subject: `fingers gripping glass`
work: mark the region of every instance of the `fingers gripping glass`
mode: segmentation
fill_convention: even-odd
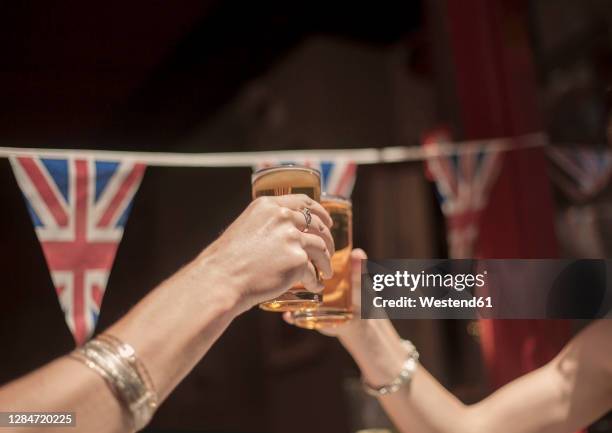
[[[319,171],[306,167],[294,165],[281,165],[256,171],[252,176],[252,195],[253,199],[263,196],[277,196],[291,194],[305,194],[319,203],[321,195],[321,180]],[[315,308],[321,301],[321,295],[310,292],[301,284],[296,284],[287,292],[275,299],[261,303],[260,308],[268,311],[281,312]],[[307,229],[312,217],[309,209],[301,210],[304,215]]]

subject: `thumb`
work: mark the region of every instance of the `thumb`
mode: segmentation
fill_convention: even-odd
[[[367,259],[367,255],[362,249],[356,248],[351,253],[351,266],[352,282],[353,288],[360,288],[361,276],[361,261]]]
[[[351,253],[351,272],[352,294],[352,301],[353,307],[357,310],[359,310],[361,305],[361,261],[367,259],[367,255],[362,249],[356,248]]]

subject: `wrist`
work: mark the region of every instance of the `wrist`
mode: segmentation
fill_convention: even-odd
[[[368,320],[361,320],[360,330],[354,329],[339,337],[340,341],[351,355],[359,367],[365,380],[373,386],[381,386],[389,383],[398,376],[406,359],[407,353],[401,339],[389,321],[385,319],[372,319]]]
[[[371,325],[370,320],[358,318],[359,319],[354,319],[337,330],[335,334],[341,344],[350,352],[354,346],[358,346],[363,339],[365,334],[371,333]]]
[[[184,283],[187,288],[189,302],[193,303],[194,299],[202,302],[196,302],[198,308],[214,308],[219,314],[231,316],[232,319],[244,311],[243,304],[245,303],[244,294],[244,285],[238,276],[226,271],[222,263],[213,255],[202,254],[184,268]]]
[[[368,319],[357,319],[345,326],[337,335],[340,342],[351,354],[361,354],[362,352],[366,353],[368,345],[379,342],[380,336],[380,324],[378,320]]]

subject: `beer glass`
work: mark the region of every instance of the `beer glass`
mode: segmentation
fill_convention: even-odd
[[[305,194],[319,203],[321,194],[321,180],[319,171],[311,168],[290,164],[257,170],[252,176],[252,193],[253,199],[263,196],[275,196],[291,194]],[[260,308],[269,311],[280,312],[311,308],[316,307],[321,301],[321,294],[313,293],[305,289],[304,285],[298,284],[291,287],[289,291],[277,298],[260,304]]]
[[[323,329],[337,326],[344,323],[353,317],[352,310],[351,256],[352,246],[352,204],[350,200],[339,196],[323,194],[321,200],[321,204],[329,213],[333,221],[331,231],[335,245],[335,252],[331,259],[333,274],[331,279],[324,281],[323,302],[315,309],[296,311],[292,313],[294,323],[298,326],[309,329]]]

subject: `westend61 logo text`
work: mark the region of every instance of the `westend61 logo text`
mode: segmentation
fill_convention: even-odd
[[[362,262],[361,314],[363,318],[372,319],[387,317],[394,319],[475,319],[479,318],[506,319],[579,319],[612,318],[612,260],[588,259],[389,259],[376,260],[369,259]]]
[[[419,273],[413,273],[406,271],[397,271],[393,274],[376,274],[372,275],[372,289],[376,291],[381,291],[386,288],[395,287],[399,287],[409,289],[412,293],[418,288],[451,288],[460,292],[466,289],[477,288],[483,287],[486,283],[487,270],[481,273],[471,274],[426,274],[423,270]]]

